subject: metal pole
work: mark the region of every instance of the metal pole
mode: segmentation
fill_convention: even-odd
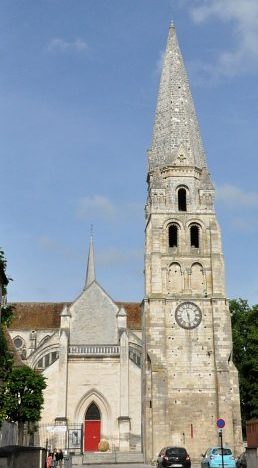
[[[224,468],[224,460],[223,445],[223,431],[221,428],[220,432],[221,446],[222,465],[222,468]]]

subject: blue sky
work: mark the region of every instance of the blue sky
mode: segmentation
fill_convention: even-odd
[[[170,20],[173,19],[188,72],[210,171],[217,190],[217,212],[222,231],[226,268],[228,297],[246,297],[251,304],[258,302],[258,183],[258,0],[6,0],[0,0],[0,90],[1,208],[0,243],[8,258],[8,273],[14,280],[9,287],[9,301],[71,301],[79,294],[84,283],[91,223],[94,227],[97,280],[115,300],[140,301],[143,296],[144,207],[146,196],[146,150],[150,146],[162,54],[165,47]]]

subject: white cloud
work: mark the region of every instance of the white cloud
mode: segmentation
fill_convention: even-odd
[[[104,196],[100,195],[95,195],[93,196],[85,196],[78,200],[76,210],[76,215],[78,219],[84,220],[88,220],[92,222],[97,218],[114,223],[115,222],[123,223],[130,222],[131,219],[139,218],[143,218],[144,214],[143,207],[143,203],[119,203],[115,204],[108,198]]]
[[[81,219],[93,218],[95,217],[107,219],[105,218],[113,218],[117,211],[116,207],[113,204],[108,198],[100,195],[95,195],[91,197],[85,196],[79,200],[76,212],[77,216]]]
[[[213,18],[217,19],[225,23],[231,24],[235,46],[230,50],[223,50],[217,57],[215,63],[198,63],[194,64],[194,73],[203,81],[208,80],[214,82],[226,77],[231,77],[253,71],[258,69],[258,0],[197,0],[193,1],[188,0],[191,15],[194,21],[198,24],[206,22]]]
[[[73,258],[74,254],[71,249],[61,244],[55,240],[45,235],[44,235],[39,238],[39,243],[41,247],[50,252],[56,253],[61,255],[67,258]]]
[[[73,41],[67,41],[61,38],[54,38],[49,42],[48,46],[48,50],[54,52],[61,52],[63,53],[76,51],[74,52],[84,52],[88,50],[88,44],[84,41],[82,39],[78,38]]]
[[[237,207],[242,208],[244,207],[249,208],[258,207],[258,192],[248,192],[238,187],[228,184],[226,184],[220,187],[217,187],[217,200],[231,207]]]
[[[237,231],[240,231],[246,234],[252,234],[256,232],[258,227],[258,223],[257,220],[252,217],[253,218],[250,218],[238,216],[239,217],[233,217],[231,220],[231,224],[239,230]]]

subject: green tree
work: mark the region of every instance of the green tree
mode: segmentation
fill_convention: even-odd
[[[258,305],[250,307],[247,301],[242,299],[235,299],[230,301],[230,308],[232,319],[233,351],[233,360],[239,372],[240,400],[243,426],[245,430],[245,424],[247,420],[258,416]]]
[[[40,418],[40,414],[43,404],[43,391],[46,387],[45,379],[41,374],[27,366],[22,366],[18,367],[14,367],[10,373],[7,379],[2,385],[0,398],[7,418],[12,421],[18,423],[18,441],[21,446],[23,443],[24,422],[30,423],[37,422]]]
[[[1,290],[1,295],[5,299],[6,299],[7,293],[7,288],[8,282],[12,279],[6,277],[6,272],[7,262],[3,251],[0,247],[0,276],[2,291]],[[1,325],[4,325],[9,326],[13,317],[14,306],[8,305],[7,305],[5,300],[1,301],[0,319]]]
[[[6,296],[6,291],[8,280],[5,273],[7,264],[4,253],[0,248],[0,390],[3,384],[12,368],[13,362],[12,354],[10,352],[8,348],[6,337],[5,329],[7,324],[11,318],[12,312],[11,308],[6,308],[2,306],[3,302],[2,298]],[[0,424],[6,416],[3,400],[1,392],[0,393]]]

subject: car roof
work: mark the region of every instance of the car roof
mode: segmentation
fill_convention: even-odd
[[[165,448],[169,449],[168,448],[182,449],[186,450],[185,447],[179,446],[166,446]]]
[[[211,449],[221,449],[221,447],[219,446],[214,446],[216,447],[211,447]],[[228,449],[232,450],[231,447],[223,446],[223,449]]]
[[[214,449],[218,450],[217,449],[221,450],[221,447],[219,446],[214,446],[216,447],[212,447],[207,450],[216,450]],[[226,449],[227,450],[231,450],[232,451],[231,447],[227,447],[223,446],[223,450]]]

